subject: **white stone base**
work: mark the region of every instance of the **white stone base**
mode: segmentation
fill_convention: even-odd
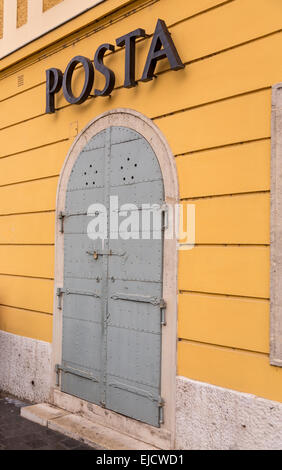
[[[34,402],[41,402],[48,401],[50,393],[51,361],[51,344],[44,342],[0,331],[0,390],[13,394],[21,399],[25,399]]]
[[[126,436],[126,435],[140,442],[146,443],[160,449],[169,450],[173,447],[171,441],[171,434],[166,428],[155,428],[139,421],[135,420],[93,404],[80,399],[80,398],[66,394],[54,388],[53,395],[52,404],[59,409],[65,410],[74,415],[78,415],[98,425],[100,425],[106,428],[110,428],[115,432],[121,435]]]
[[[187,449],[214,450],[251,449],[282,450],[282,403],[271,401],[248,394],[238,392],[195,381],[182,377],[177,377],[176,410],[176,441],[175,448],[183,450]],[[51,374],[51,344],[23,337],[0,331],[0,389],[16,396],[36,403],[52,401],[50,378]]]
[[[67,411],[45,404],[35,405],[21,408],[21,415],[22,417],[47,427],[53,430],[66,435],[71,438],[83,442],[96,449],[117,450],[158,450],[157,448],[145,443],[130,436],[114,430],[106,426],[95,423],[77,414],[68,413]]]
[[[177,377],[176,427],[176,448],[182,450],[186,449],[199,450],[224,450],[241,449],[251,450],[262,449],[269,450],[282,449],[282,403],[275,402],[257,397],[253,395],[238,392],[187,379],[182,377]]]

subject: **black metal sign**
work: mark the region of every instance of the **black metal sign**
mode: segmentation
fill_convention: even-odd
[[[107,51],[115,52],[115,46],[111,44],[106,43],[99,46],[94,57],[94,66],[91,60],[83,56],[75,56],[69,63],[64,74],[58,68],[51,68],[46,71],[46,113],[55,113],[55,96],[63,87],[63,93],[66,100],[72,104],[80,104],[86,101],[90,94],[94,84],[95,70],[99,71],[105,78],[105,85],[103,90],[95,89],[95,96],[109,96],[113,90],[115,85],[115,76],[114,72],[104,65],[104,56]],[[171,69],[175,71],[185,68],[184,67],[170,33],[164,21],[159,19],[155,30],[141,80],[144,82],[152,80],[155,76],[155,72],[157,64],[160,60],[168,59]],[[119,47],[125,47],[125,75],[124,88],[131,88],[138,85],[135,75],[136,55],[136,38],[147,37],[146,33],[144,29],[139,28],[117,39],[115,44]],[[85,78],[83,89],[78,97],[74,96],[72,89],[72,80],[74,71],[78,64],[83,66]]]

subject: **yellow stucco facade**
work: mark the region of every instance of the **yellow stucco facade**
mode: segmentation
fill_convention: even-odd
[[[282,65],[281,0],[107,0],[1,60],[0,85],[0,329],[6,332],[51,343],[54,293],[54,258],[56,193],[59,176],[66,156],[77,134],[97,115],[116,108],[132,108],[153,120],[167,140],[174,155],[178,170],[181,201],[196,204],[196,245],[194,250],[179,252],[178,281],[179,290],[178,313],[178,375],[195,380],[277,401],[282,403],[282,369],[270,365],[269,357],[270,291],[270,171],[271,145],[271,87],[282,79]],[[186,69],[176,72],[171,71],[166,60],[157,65],[157,79],[130,89],[124,89],[124,48],[107,55],[105,62],[116,74],[116,85],[111,97],[90,99],[80,106],[69,105],[60,91],[56,100],[56,114],[45,115],[45,71],[52,66],[64,70],[74,55],[83,55],[92,59],[97,47],[104,42],[115,44],[115,39],[141,26],[152,37],[158,17],[165,20]],[[151,42],[148,38],[137,42],[136,78],[140,79]],[[73,88],[79,93],[84,75],[78,70]],[[96,72],[95,87],[103,86],[103,78]],[[44,10],[60,2],[43,0]]]

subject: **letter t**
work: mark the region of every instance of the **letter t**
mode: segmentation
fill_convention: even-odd
[[[130,88],[134,87],[138,84],[135,79],[135,70],[136,48],[136,39],[140,37],[146,37],[146,33],[145,30],[139,28],[115,40],[117,45],[117,46],[121,47],[125,45],[125,77],[124,88]]]

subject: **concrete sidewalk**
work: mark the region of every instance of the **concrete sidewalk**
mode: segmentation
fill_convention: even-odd
[[[30,403],[25,403],[0,391],[0,450],[94,450],[78,441],[69,438],[64,435],[41,426],[25,419],[20,416],[20,408],[26,406],[30,406]]]

